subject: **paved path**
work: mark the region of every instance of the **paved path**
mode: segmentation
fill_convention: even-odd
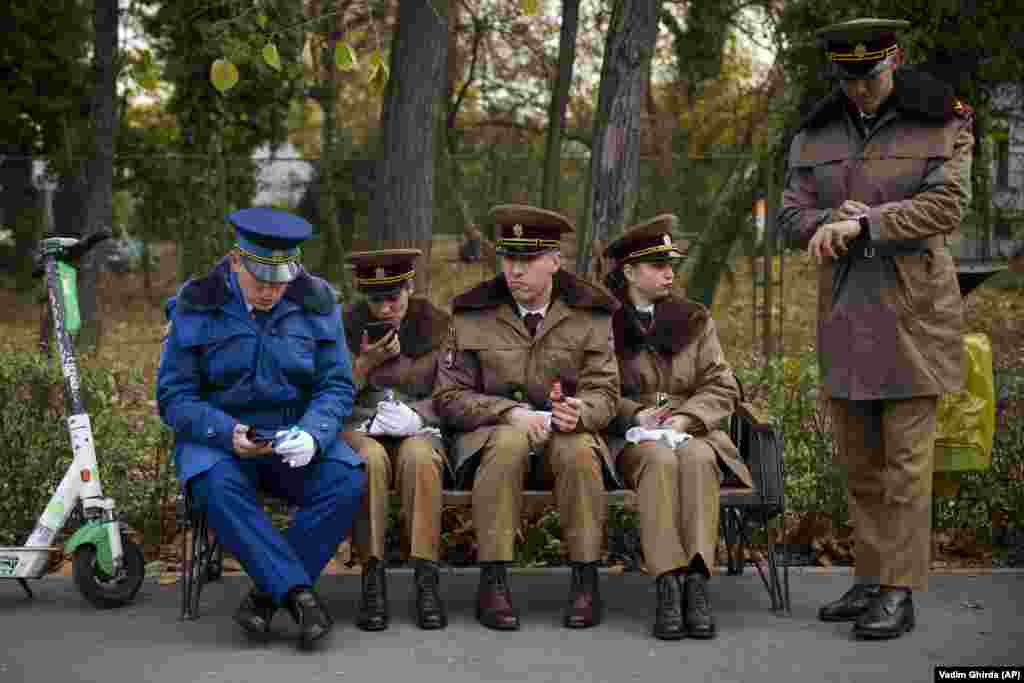
[[[69,579],[54,576],[32,584],[37,599],[30,603],[14,581],[0,582],[0,682],[45,681],[102,681],[109,683],[247,682],[302,683],[316,681],[385,683],[404,681],[451,683],[487,681],[732,682],[812,681],[931,682],[935,665],[1024,665],[1024,573],[1011,571],[980,575],[935,575],[929,592],[916,596],[919,626],[910,636],[891,642],[857,642],[849,637],[849,624],[823,624],[814,619],[818,605],[841,594],[850,585],[847,573],[791,572],[792,617],[776,617],[756,574],[718,577],[710,584],[720,632],[717,640],[664,643],[649,636],[654,591],[651,579],[639,573],[605,577],[601,580],[607,607],[605,624],[587,631],[567,631],[558,625],[569,576],[558,570],[513,575],[511,584],[515,601],[524,614],[522,631],[502,635],[479,627],[472,616],[476,571],[461,570],[444,574],[443,584],[451,615],[447,631],[421,632],[412,622],[407,598],[412,586],[409,572],[393,572],[390,586],[393,626],[383,633],[361,633],[350,621],[358,600],[358,576],[328,576],[321,591],[339,623],[326,647],[314,654],[296,652],[292,640],[294,627],[286,613],[275,618],[275,637],[267,646],[248,643],[229,617],[249,585],[244,577],[228,577],[204,590],[202,619],[194,622],[178,622],[178,585],[162,586],[147,579],[135,603],[119,610],[97,611],[84,602]]]

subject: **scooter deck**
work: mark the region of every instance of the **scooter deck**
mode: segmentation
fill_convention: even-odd
[[[40,558],[40,555],[56,552],[63,552],[63,548],[46,546],[34,547],[26,547],[22,546],[10,547],[0,546],[0,579],[33,579],[42,578],[47,572],[48,564],[48,558]]]

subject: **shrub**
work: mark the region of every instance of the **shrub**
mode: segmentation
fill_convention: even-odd
[[[73,459],[65,420],[67,416],[60,369],[37,353],[5,352],[0,353],[0,536],[0,545],[23,542]],[[113,373],[84,361],[80,363],[82,397],[91,419],[104,495],[114,498],[120,518],[143,536],[142,540],[153,546],[160,542],[161,512],[176,493],[177,487],[168,454],[173,439],[154,413],[144,380],[139,371]]]

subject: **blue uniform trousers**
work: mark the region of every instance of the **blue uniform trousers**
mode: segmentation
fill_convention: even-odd
[[[350,533],[354,517],[360,506],[366,483],[365,468],[319,457],[305,467],[292,468],[275,455],[253,458],[226,458],[189,481],[192,497],[196,505],[207,512],[210,527],[216,532],[219,542],[238,559],[259,589],[272,595],[277,604],[282,604],[289,590],[296,586],[312,586],[341,543]],[[274,528],[257,497],[258,489],[299,508],[289,529],[283,533]]]

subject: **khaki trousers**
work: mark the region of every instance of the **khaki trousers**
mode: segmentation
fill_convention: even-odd
[[[655,576],[674,569],[687,567],[696,557],[702,560],[709,573],[713,573],[716,565],[716,550],[719,533],[721,472],[714,449],[702,439],[695,438],[673,449],[657,441],[627,445],[618,458],[626,485],[637,492],[641,544],[647,572]]]
[[[840,457],[847,470],[850,518],[854,528],[856,560],[856,575],[858,582],[907,587],[917,590],[926,589],[930,563],[932,479],[936,419],[937,396],[894,400],[866,401],[831,400]]]
[[[568,549],[569,560],[577,562],[593,562],[598,560],[602,549],[605,509],[605,492],[597,439],[591,434],[553,432],[540,458],[542,469],[538,474],[543,485],[552,487]],[[528,438],[526,432],[506,424],[495,427],[479,454],[480,462],[475,475],[472,492],[474,526],[477,536],[479,562],[514,561],[514,541],[520,523],[522,496],[530,465]]]
[[[418,436],[402,437],[373,437],[357,432],[347,432],[342,435],[352,448],[366,461],[367,487],[362,508],[354,520],[352,539],[353,556],[364,563],[371,558],[384,559],[389,496],[392,487],[398,491],[401,504],[400,519],[403,549],[407,549],[410,557],[434,561],[439,560],[443,474],[443,456],[431,438]]]

